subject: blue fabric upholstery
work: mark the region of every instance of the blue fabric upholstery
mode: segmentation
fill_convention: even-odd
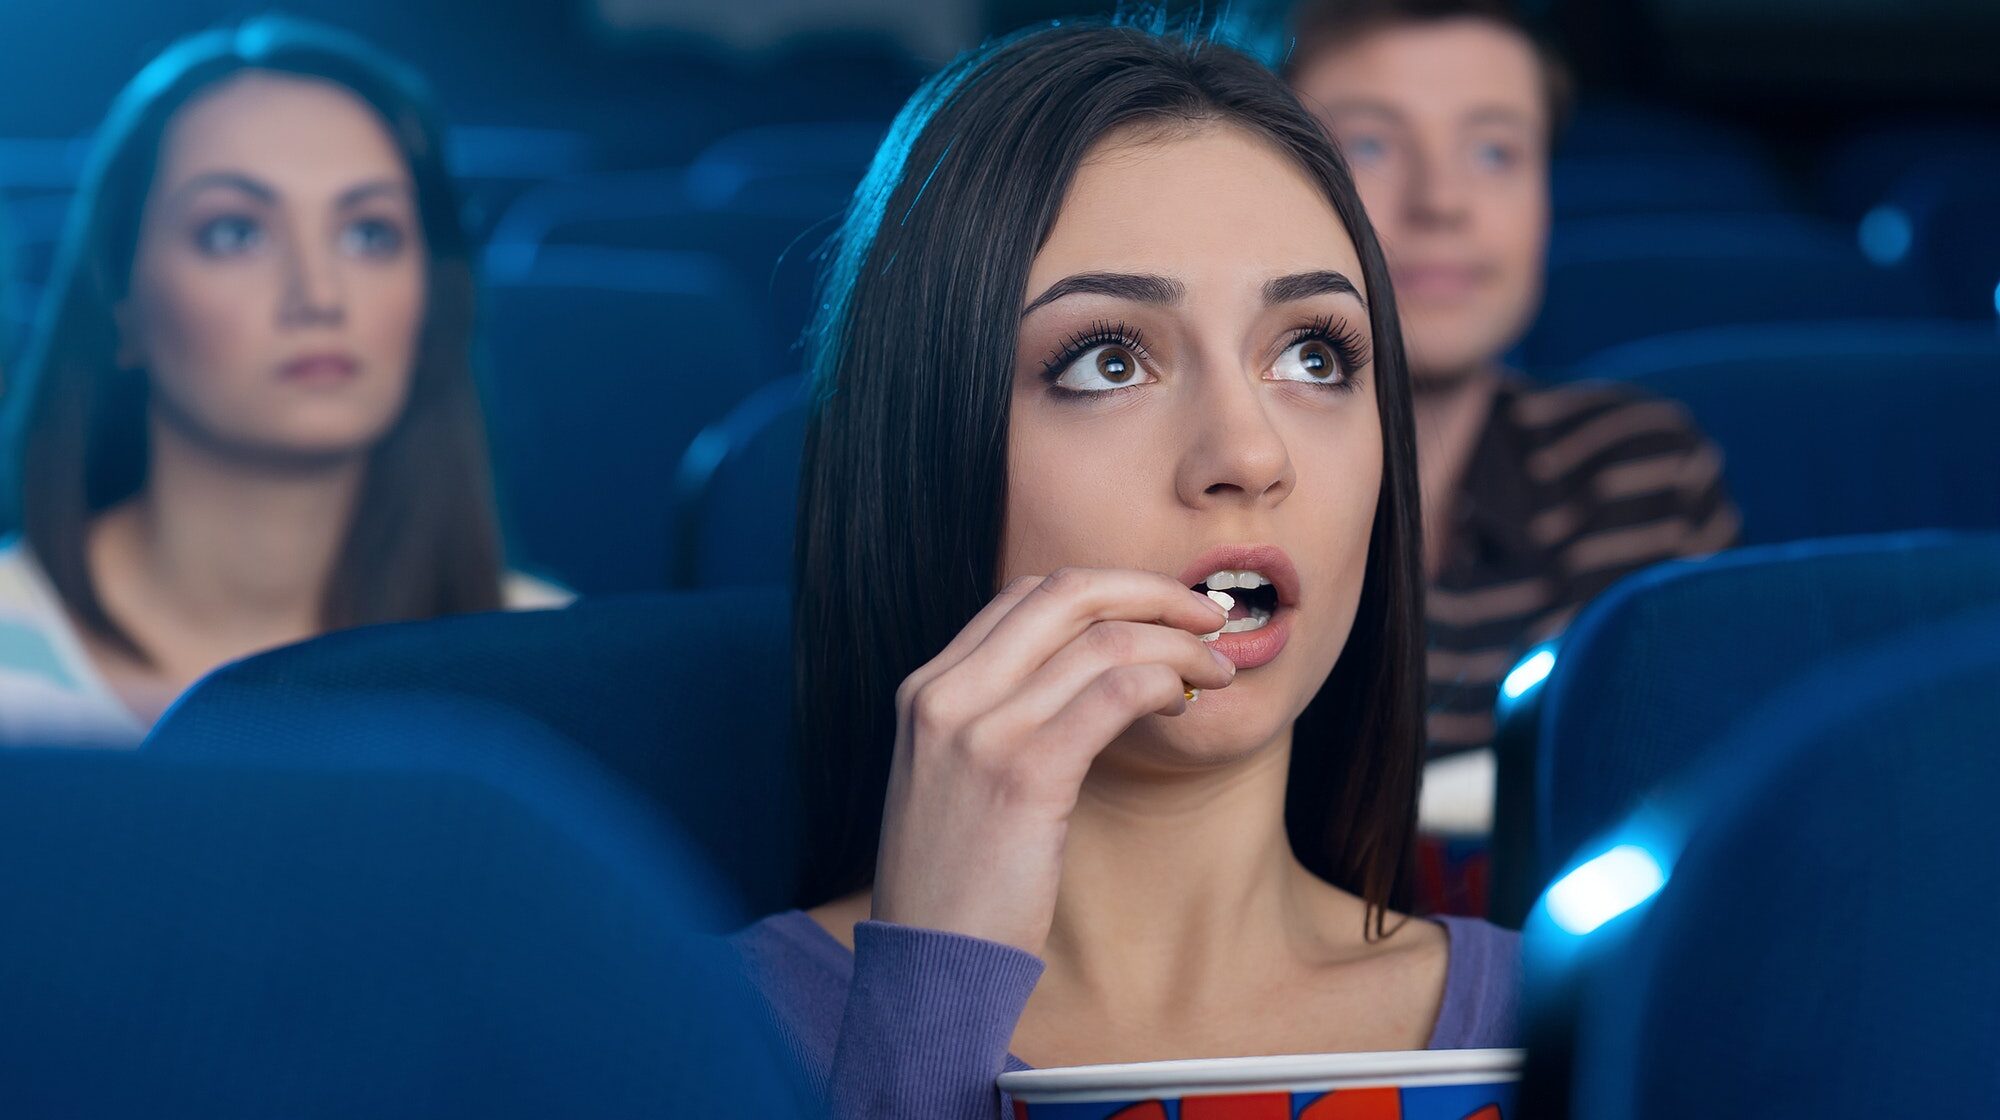
[[[1631,155],[1558,155],[1550,165],[1552,206],[1558,221],[1614,215],[1710,212],[1745,214],[1775,213],[1790,209],[1791,203],[1777,175],[1761,161],[1716,155],[1635,157]]]
[[[732,922],[791,906],[797,878],[798,792],[792,753],[788,599],[780,590],[659,595],[582,601],[564,610],[466,616],[340,632],[228,666],[206,678],[171,710],[146,743],[148,753],[185,758],[341,758],[353,749],[346,725],[386,705],[452,698],[528,720],[589,755],[668,818],[741,897]],[[246,709],[268,715],[254,735],[244,730]]]
[[[1727,1116],[1809,1120],[1835,1116],[1958,1116],[1982,1114],[1999,1098],[2000,972],[1993,964],[1992,938],[2000,913],[1991,860],[2000,847],[2000,753],[1993,749],[2000,722],[2000,608],[1987,607],[1849,651],[1775,693],[1717,744],[1712,760],[1663,796],[1658,817],[1674,836],[1667,885],[1647,907],[1567,947],[1542,940],[1565,937],[1548,926],[1531,927],[1531,950],[1548,957],[1566,947],[1574,954],[1571,1115],[1602,1120]]]
[[[683,461],[679,479],[682,556],[677,584],[690,587],[783,586],[790,580],[799,475],[810,393],[806,378],[800,375],[776,381],[758,390],[695,440]]]
[[[670,576],[674,469],[695,433],[770,375],[775,360],[764,324],[724,263],[706,255],[562,247],[541,250],[514,272],[500,271],[488,283],[486,325],[491,355],[490,426],[510,533],[519,559],[582,592],[663,590]]]
[[[1545,303],[1521,351],[1526,368],[1540,376],[1565,377],[1584,357],[1615,345],[1672,331],[1731,324],[1859,317],[1884,318],[1918,317],[1929,311],[1923,292],[1908,276],[1870,265],[1845,229],[1782,215],[1650,215],[1578,219],[1558,226],[1552,235]]]
[[[1578,367],[1580,376],[1630,381],[1688,405],[1701,429],[1721,446],[1732,496],[1742,511],[1746,544],[1922,528],[2000,529],[2000,442],[1992,438],[1993,417],[2000,416],[2000,337],[1990,328],[1950,322],[1883,322],[1859,321],[1712,328],[1649,339],[1600,354]]]
[[[1908,264],[1928,279],[1939,312],[1982,322],[1990,328],[2000,311],[2000,222],[1993,210],[1994,184],[2000,177],[2000,144],[1984,149],[1942,152],[1917,162],[1891,187],[1880,208],[1906,223],[1909,233]]]
[[[1829,657],[1920,624],[2000,601],[2000,536],[1918,533],[1747,548],[1705,559],[1661,564],[1618,583],[1585,610],[1567,633],[1542,691],[1539,741],[1533,764],[1536,816],[1534,846],[1540,882],[1546,882],[1578,847],[1630,812],[1647,794],[1690,768],[1706,749],[1767,696]]]
[[[299,728],[329,710],[296,690],[236,699],[230,725],[209,727],[212,751],[0,751],[0,895],[8,900],[0,943],[0,1106],[6,1116],[247,1118],[805,1116],[805,1096],[759,1004],[706,931],[733,915],[720,887],[652,813],[546,729],[487,704],[386,694],[340,708],[338,728]]]

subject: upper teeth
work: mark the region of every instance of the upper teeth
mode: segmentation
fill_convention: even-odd
[[[1221,591],[1238,588],[1252,589],[1268,585],[1271,581],[1259,572],[1252,570],[1219,570],[1209,575],[1203,582],[1212,591]]]

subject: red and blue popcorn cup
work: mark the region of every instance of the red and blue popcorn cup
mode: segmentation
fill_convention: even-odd
[[[1514,1120],[1522,1051],[1487,1049],[1209,1059],[1041,1069],[1002,1074],[998,1086],[1013,1097],[1015,1120]]]

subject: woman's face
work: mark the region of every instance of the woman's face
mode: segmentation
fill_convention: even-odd
[[[121,365],[148,371],[156,412],[180,431],[210,447],[266,459],[311,461],[362,454],[390,428],[407,399],[426,295],[426,255],[409,170],[380,119],[354,95],[331,82],[253,72],[229,80],[180,109],[166,132],[155,182],[145,205],[127,300],[118,307]]]
[[[1182,717],[1142,719],[1113,753],[1181,766],[1225,762],[1254,752],[1287,731],[1326,678],[1345,643],[1358,604],[1383,466],[1365,286],[1356,249],[1323,192],[1268,141],[1230,125],[1212,124],[1189,129],[1120,132],[1104,139],[1080,167],[1046,244],[1031,266],[1016,352],[1001,577],[1041,574],[1063,566],[1125,567],[1166,573],[1190,585],[1235,583],[1232,632],[1214,643],[1241,669],[1229,688],[1205,694]]]

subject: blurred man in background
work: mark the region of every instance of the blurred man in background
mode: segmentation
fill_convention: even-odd
[[[1502,358],[1526,331],[1539,306],[1550,223],[1549,155],[1570,101],[1566,71],[1528,32],[1504,0],[1307,0],[1294,11],[1287,75],[1302,99],[1324,119],[1348,158],[1389,261],[1417,390],[1417,420],[1430,592],[1431,765],[1425,787],[1424,821],[1442,831],[1479,834],[1490,826],[1493,714],[1499,680],[1529,647],[1560,632],[1584,603],[1622,576],[1663,559],[1724,549],[1737,539],[1737,515],[1722,486],[1720,457],[1678,406],[1610,385],[1544,385],[1506,367]]]

